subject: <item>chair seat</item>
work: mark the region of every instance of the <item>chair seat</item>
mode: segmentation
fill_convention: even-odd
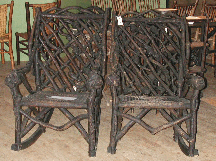
[[[28,96],[23,98],[21,102],[21,105],[24,106],[35,106],[44,107],[59,108],[57,107],[66,108],[82,108],[86,109],[87,107],[87,98],[89,97],[89,93],[88,92],[84,93],[80,93],[76,92],[72,93],[66,92],[45,91],[39,91],[39,92],[32,94],[28,95]]]
[[[16,37],[17,36],[24,38],[24,39],[28,40],[28,33],[26,32],[24,33],[16,33]]]
[[[8,42],[9,40],[9,34],[5,34],[5,35],[0,36],[0,42]]]
[[[136,107],[141,108],[175,108],[179,109],[180,108],[190,108],[190,101],[184,98],[181,98],[173,96],[151,96],[153,97],[145,96],[136,96],[126,95],[123,95],[119,96],[119,107],[123,107],[134,108]]]

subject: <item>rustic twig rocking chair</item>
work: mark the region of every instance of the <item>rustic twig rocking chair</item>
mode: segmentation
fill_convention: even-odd
[[[115,15],[113,16],[112,29],[112,51],[110,59],[111,61],[112,72],[107,79],[107,83],[110,85],[113,99],[112,108],[112,115],[110,139],[110,144],[108,148],[108,152],[115,154],[117,143],[136,123],[140,125],[152,134],[155,134],[172,126],[174,130],[174,140],[177,141],[181,149],[186,155],[191,156],[199,154],[195,148],[197,121],[197,112],[199,104],[199,96],[200,90],[204,88],[205,82],[202,77],[188,74],[188,61],[190,44],[188,38],[186,38],[187,24],[185,19],[181,18],[174,14],[170,13],[163,15],[151,11],[147,11],[142,13],[133,12],[127,12],[132,16],[128,17],[126,13],[121,16],[123,24],[118,25]],[[161,124],[152,124],[153,120],[146,121],[144,116],[151,114],[155,116],[150,116],[151,118],[160,116],[165,121]],[[155,14],[154,18],[147,18],[148,14]],[[152,114],[151,110],[156,110],[159,115]],[[130,113],[130,109],[134,109],[134,113]]]
[[[26,66],[20,69],[14,70],[6,79],[6,84],[10,87],[12,94],[14,103],[15,123],[15,144],[12,145],[12,149],[16,151],[24,149],[30,146],[37,140],[47,127],[58,131],[62,131],[67,129],[73,125],[77,128],[89,145],[89,156],[95,156],[98,133],[100,114],[100,104],[102,96],[103,80],[105,73],[106,51],[106,34],[110,9],[104,11],[97,7],[93,7],[85,9],[78,7],[68,7],[63,9],[57,8],[50,9],[44,12],[38,11],[29,40],[29,53],[30,59]],[[49,122],[55,109],[61,111],[69,121],[60,126]],[[84,129],[80,121],[86,119],[88,120],[88,130]],[[20,87],[23,84],[29,94],[25,95]],[[74,110],[80,110],[78,114],[74,115]],[[34,126],[38,126],[37,130],[32,132]],[[35,77],[35,84],[32,83],[32,77]],[[47,34],[48,29],[53,34]],[[53,37],[58,43],[53,43]],[[54,29],[50,25],[54,24]]]

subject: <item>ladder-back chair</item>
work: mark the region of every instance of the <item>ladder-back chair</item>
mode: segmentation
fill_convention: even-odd
[[[14,1],[10,1],[12,2],[9,4],[0,5],[0,38],[1,47],[0,51],[2,62],[4,65],[5,63],[5,59],[4,54],[7,53],[10,55],[11,62],[11,66],[13,70],[15,68],[14,61],[12,45],[12,21],[13,11]],[[9,18],[7,18],[8,7],[10,9],[9,14]],[[5,45],[9,48],[7,49],[6,47],[5,49]],[[8,33],[7,30],[7,25],[8,27]]]
[[[29,4],[29,2],[25,2],[26,14],[27,32],[21,33],[17,32],[15,33],[16,37],[16,42],[17,60],[17,65],[21,64],[20,63],[20,53],[22,53],[26,55],[28,55],[28,40],[30,36],[31,30],[31,24],[30,17],[33,17],[34,19],[36,12],[36,8],[39,7],[40,7],[42,11],[44,11],[53,7],[60,7],[61,5],[61,0],[57,0],[57,1],[52,3],[38,4]],[[32,14],[30,14],[30,8],[32,8]]]
[[[174,3],[173,8],[178,9],[177,12],[178,15],[181,16],[193,16],[197,7],[199,0],[196,0],[196,2],[191,4],[178,4],[177,1],[174,1]]]
[[[42,134],[48,128],[58,131],[62,131],[67,129],[74,125],[85,139],[89,146],[89,156],[95,156],[99,130],[100,116],[100,104],[102,96],[102,90],[104,85],[103,81],[105,74],[106,52],[106,39],[107,29],[109,22],[110,12],[109,8],[105,11],[97,7],[91,7],[86,9],[79,7],[68,7],[63,9],[57,8],[52,8],[43,12],[39,11],[34,22],[29,40],[29,60],[25,67],[13,71],[6,79],[6,85],[10,87],[13,98],[15,119],[15,144],[12,145],[12,150],[18,151],[26,148],[33,144]],[[62,113],[67,122],[60,122],[61,118],[49,120],[55,111],[59,114],[58,111]],[[48,29],[52,34],[46,34]],[[23,84],[26,89],[20,88]],[[54,38],[58,43],[53,42]],[[81,123],[82,119],[83,120],[88,120]],[[55,27],[53,30],[52,23]],[[57,116],[62,117],[62,115]]]
[[[107,82],[110,86],[112,95],[112,115],[111,124],[110,143],[108,148],[108,152],[114,154],[116,150],[117,143],[136,123],[140,125],[152,134],[155,134],[170,127],[174,128],[174,140],[178,142],[180,148],[186,155],[191,156],[197,155],[198,151],[195,148],[197,124],[197,112],[200,100],[199,96],[200,90],[204,88],[205,82],[203,78],[194,74],[192,75],[189,74],[187,65],[190,54],[190,45],[187,32],[187,21],[173,13],[169,13],[162,15],[151,10],[142,13],[128,12],[132,16],[128,17],[126,13],[122,16],[123,25],[117,25],[117,19],[113,15],[112,26],[112,51],[110,61],[112,72],[107,78]],[[153,121],[159,118],[167,120],[161,124]],[[154,18],[148,18],[148,14],[155,15]],[[132,108],[135,112],[130,112]],[[158,113],[156,116],[154,110]]]

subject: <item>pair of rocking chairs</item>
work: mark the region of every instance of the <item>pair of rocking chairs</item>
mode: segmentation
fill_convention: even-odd
[[[6,79],[6,84],[10,87],[13,98],[15,118],[15,144],[11,145],[13,150],[21,150],[27,148],[35,142],[45,130],[45,128],[49,128],[59,131],[65,130],[74,125],[79,131],[87,142],[89,146],[89,156],[95,156],[99,131],[100,115],[100,106],[106,71],[106,42],[110,13],[110,9],[102,10],[96,7],[92,7],[85,9],[78,7],[68,7],[63,9],[55,8],[50,9],[44,12],[38,10],[29,41],[29,61],[24,68],[14,70]],[[173,15],[161,15],[153,11],[147,11],[142,13],[132,12],[122,15],[123,25],[119,25],[114,12],[112,15],[112,53],[110,59],[111,69],[111,73],[107,78],[107,83],[111,86],[112,100],[112,115],[110,141],[108,152],[115,153],[117,143],[136,122],[153,134],[172,126],[174,130],[174,138],[179,144],[183,152],[187,155],[192,156],[198,153],[195,149],[196,131],[196,119],[199,102],[199,93],[205,84],[203,77],[188,74],[189,46],[187,42],[187,25],[184,19]],[[157,128],[153,128],[141,119],[152,110],[156,110],[169,122],[162,125]],[[50,121],[54,110],[59,110],[68,118],[68,122],[60,126],[53,125]],[[86,119],[88,120],[88,130],[86,130],[80,121]],[[76,115],[72,114],[72,110],[84,110],[84,113]],[[131,108],[139,111],[140,113],[133,117],[133,113],[129,114]],[[123,118],[131,120],[124,126],[122,122]],[[150,13],[155,14],[154,18],[145,17]],[[47,34],[47,30],[51,32],[53,34]],[[25,86],[25,92],[21,91]],[[76,13],[71,11],[76,9]],[[34,75],[34,81],[31,80]],[[33,86],[31,82],[35,82]],[[35,126],[39,127],[35,130]],[[24,87],[20,88],[22,84]]]

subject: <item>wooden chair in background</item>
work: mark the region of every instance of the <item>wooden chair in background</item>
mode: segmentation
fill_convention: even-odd
[[[15,68],[14,61],[12,45],[12,19],[13,11],[14,1],[10,1],[12,2],[10,4],[0,5],[0,38],[1,47],[0,52],[3,65],[5,62],[4,54],[7,53],[10,55],[11,62],[11,66],[13,70]],[[10,9],[9,14],[9,18],[7,18],[7,16],[8,6]],[[6,29],[8,25],[8,33],[6,33]],[[5,48],[5,45],[9,46],[8,47],[8,49]]]
[[[196,2],[191,4],[178,4],[177,1],[174,1],[174,3],[173,8],[178,9],[177,14],[182,17],[182,16],[186,15],[184,16],[193,16],[195,12],[196,8],[198,4],[198,1],[200,0],[196,0]]]
[[[61,0],[57,0],[57,2],[41,4],[29,4],[29,2],[27,2],[25,3],[26,11],[26,16],[27,28],[27,32],[21,33],[17,32],[15,33],[16,37],[16,41],[17,59],[17,65],[21,64],[20,63],[20,53],[22,53],[26,55],[28,55],[28,41],[31,31],[31,24],[30,17],[33,16],[34,19],[35,15],[37,6],[38,7],[40,7],[42,11],[44,11],[53,7],[60,7],[61,5]],[[33,12],[33,13],[31,16],[30,12],[30,8],[32,8]]]

